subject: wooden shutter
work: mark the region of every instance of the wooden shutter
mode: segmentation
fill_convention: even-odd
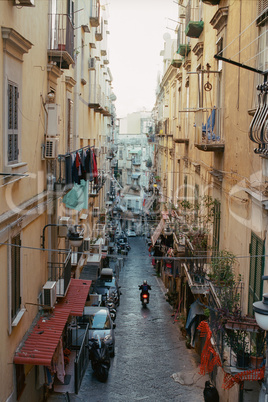
[[[11,244],[12,242],[11,251],[11,282],[12,280],[11,287],[11,316],[13,320],[17,313],[20,308],[21,301],[20,296],[20,247],[19,247],[21,243],[20,240],[20,235],[18,235],[12,239]]]
[[[18,148],[18,100],[19,96],[18,87],[9,81],[8,86],[8,151],[7,149],[8,155],[8,162],[17,162],[19,153]]]
[[[16,376],[17,400],[19,400],[21,396],[26,384],[25,383],[25,378],[24,365],[18,364],[16,364]]]
[[[248,308],[248,313],[253,316],[253,305],[252,307],[253,302],[257,301],[262,299],[263,284],[262,283],[262,277],[264,269],[264,241],[259,238],[256,234],[252,232],[251,236],[250,253],[251,258],[250,261],[250,268],[249,285]]]
[[[268,0],[259,0],[258,3],[258,16],[260,16],[268,7]]]
[[[212,246],[213,250],[213,253],[216,253],[218,250],[219,252],[219,246],[220,228],[221,209],[221,205],[220,202],[216,201],[215,200],[214,211],[213,232],[213,242]]]

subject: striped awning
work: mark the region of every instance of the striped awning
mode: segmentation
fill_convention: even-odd
[[[91,284],[90,280],[71,279],[68,291],[65,297],[56,304],[52,312],[46,312],[39,318],[37,323],[30,329],[26,337],[15,352],[13,362],[16,364],[26,364],[50,366],[53,355],[56,349],[69,316],[71,315],[78,316],[82,316],[85,304]]]

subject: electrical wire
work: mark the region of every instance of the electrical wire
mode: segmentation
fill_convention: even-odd
[[[209,257],[205,256],[188,256],[190,257],[185,256],[181,257],[161,256],[156,256],[152,255],[148,257],[156,260],[177,260],[181,261],[190,260],[201,260],[214,259],[212,260],[219,259],[227,259],[230,257],[226,256],[227,257],[221,256],[213,256]],[[0,242],[0,246],[4,246],[15,247],[22,249],[29,249],[39,251],[44,251],[59,252],[59,249],[49,249],[29,246],[17,245],[16,244]],[[261,255],[251,255],[239,256],[235,256],[235,259],[256,258],[264,258],[268,257],[268,255],[264,254],[259,254]],[[122,258],[126,259],[128,257],[120,254],[109,254],[103,253],[106,257],[118,259],[116,258]],[[67,254],[72,250],[68,249],[60,249],[61,252]],[[78,255],[82,255],[87,254],[84,252],[74,252]]]

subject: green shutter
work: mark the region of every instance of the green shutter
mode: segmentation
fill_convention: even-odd
[[[251,258],[250,259],[250,268],[249,283],[248,306],[248,314],[253,316],[253,305],[252,307],[253,302],[257,301],[262,299],[263,285],[262,281],[262,277],[264,270],[264,253],[265,255],[264,241],[259,238],[256,234],[252,232],[251,236],[250,253]]]
[[[14,237],[11,242],[12,243],[11,250],[11,278],[12,282],[11,287],[11,315],[13,319],[20,308],[21,301],[20,294],[20,247],[19,247],[21,244],[20,239],[20,235]]]

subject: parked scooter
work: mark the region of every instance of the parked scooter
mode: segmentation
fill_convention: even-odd
[[[110,366],[110,356],[108,348],[103,340],[101,340],[98,336],[98,339],[92,338],[89,341],[88,347],[89,349],[89,358],[91,361],[91,365],[94,372],[99,381],[104,382],[107,380]]]
[[[106,306],[109,310],[110,314],[112,320],[115,321],[116,317],[116,306],[114,301],[112,297],[110,297],[105,300],[105,308]]]
[[[149,299],[150,293],[149,295],[149,290],[151,290],[151,286],[147,284],[147,281],[144,281],[142,285],[139,286],[140,291],[141,289],[140,298],[141,302],[143,307],[146,307],[149,303]]]

